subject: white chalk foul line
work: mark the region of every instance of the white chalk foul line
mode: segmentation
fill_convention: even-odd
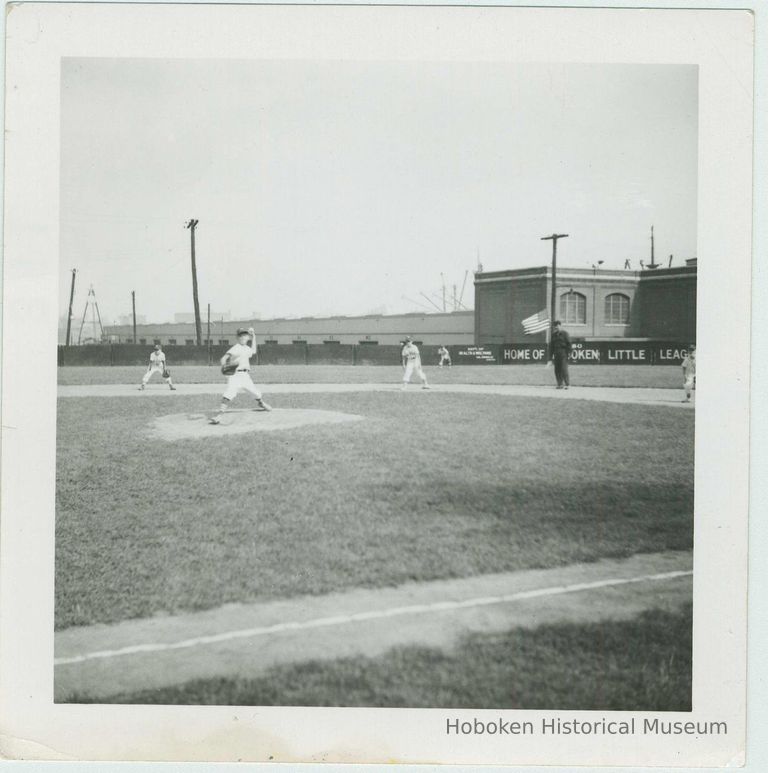
[[[111,658],[144,653],[176,650],[240,639],[251,638],[284,632],[342,625],[357,622],[423,613],[463,609],[511,602],[541,597],[560,595],[594,589],[644,582],[662,581],[693,575],[691,569],[625,578],[617,578],[560,586],[553,586],[503,595],[474,598],[461,601],[450,601],[411,605],[314,619],[308,621],[279,623],[269,626],[230,631],[217,634],[197,637],[169,643],[149,643],[129,646],[118,649],[97,651],[73,656],[54,659],[54,666],[77,664],[91,660]]]

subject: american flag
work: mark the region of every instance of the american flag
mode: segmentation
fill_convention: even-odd
[[[549,315],[548,310],[544,309],[521,321],[526,335],[537,333],[548,329],[549,325]]]

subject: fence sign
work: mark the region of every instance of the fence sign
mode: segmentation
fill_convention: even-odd
[[[582,342],[574,342],[569,358],[570,363],[583,364],[600,364],[603,360],[601,349],[599,344],[595,343],[589,344]]]
[[[629,344],[617,343],[604,344],[605,352],[604,364],[633,364],[648,365],[652,364],[652,347],[645,344],[627,343]]]
[[[654,356],[655,364],[664,365],[681,365],[683,360],[687,356],[688,350],[688,345],[672,344],[660,344],[655,347]]]
[[[498,362],[497,352],[493,350],[497,347],[472,345],[470,346],[451,347],[452,353],[452,358],[455,363],[468,364],[493,364]]]
[[[506,344],[502,346],[502,363],[509,364],[533,364],[537,363],[542,364],[547,362],[547,350],[546,345],[530,343],[524,343],[522,344]]]

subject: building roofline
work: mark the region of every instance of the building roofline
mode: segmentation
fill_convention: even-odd
[[[688,265],[637,270],[613,269],[599,269],[563,266],[558,268],[557,276],[579,277],[587,279],[620,280],[637,280],[641,281],[651,278],[672,277],[682,275],[697,275],[697,265]],[[551,276],[551,266],[545,265],[536,267],[477,273],[475,275],[475,284],[491,283],[514,278],[538,278]]]

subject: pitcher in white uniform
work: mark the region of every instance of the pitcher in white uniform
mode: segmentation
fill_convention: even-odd
[[[162,377],[171,390],[175,390],[171,377],[166,365],[166,358],[160,344],[156,344],[153,351],[150,355],[148,368],[143,377],[138,390],[144,390],[151,377],[156,373]]]
[[[261,392],[252,381],[250,373],[250,360],[256,353],[255,333],[253,328],[246,330],[241,328],[237,330],[238,343],[231,347],[221,359],[221,365],[235,365],[236,371],[227,377],[227,385],[217,414],[209,419],[210,424],[219,424],[221,415],[228,410],[230,404],[241,390],[247,391],[255,397],[257,404],[256,410],[270,411],[271,407],[263,400]]]
[[[412,339],[409,335],[405,340],[405,344],[401,352],[402,365],[404,369],[403,382],[402,388],[404,391],[410,381],[411,375],[415,372],[417,376],[422,380],[422,389],[429,389],[427,378],[422,369],[420,354],[418,347],[413,343]]]

